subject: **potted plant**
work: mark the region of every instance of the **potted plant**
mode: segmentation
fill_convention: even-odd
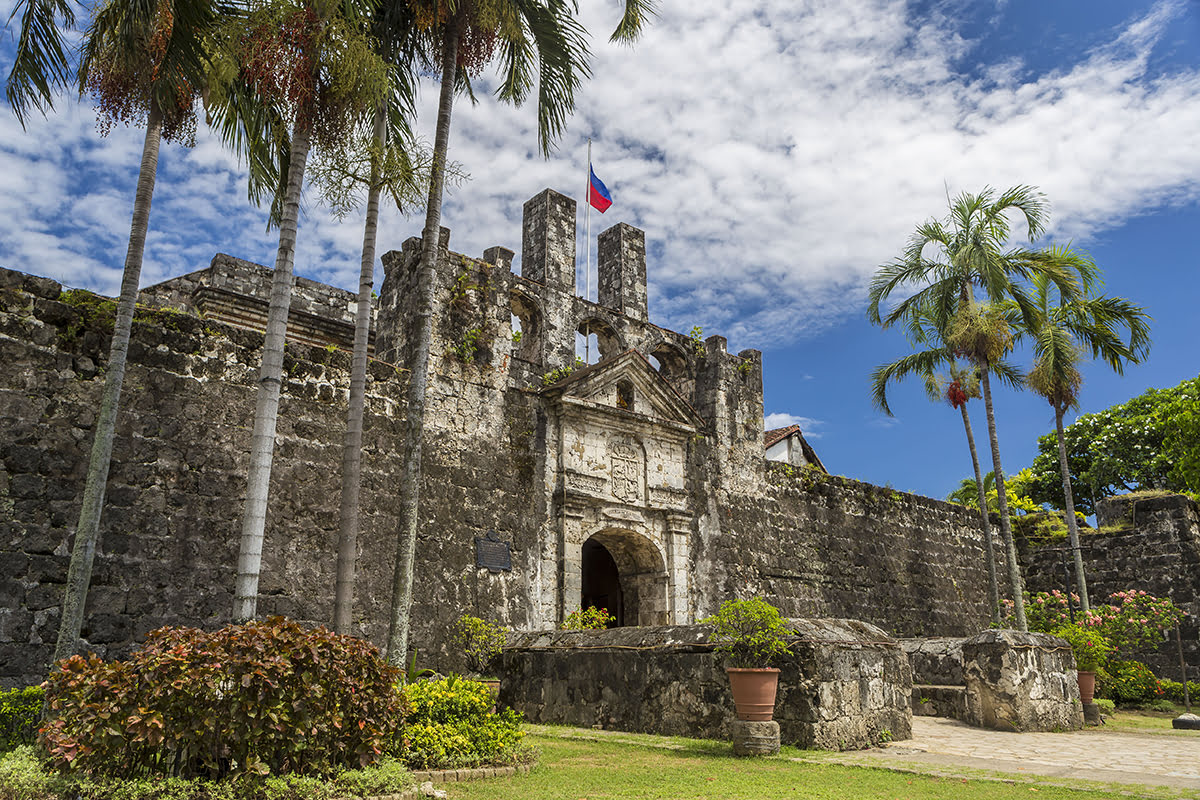
[[[1053,635],[1063,639],[1070,645],[1075,657],[1081,701],[1085,704],[1092,703],[1094,695],[1096,671],[1105,664],[1114,649],[1106,637],[1097,631],[1078,625],[1065,625],[1053,630]]]
[[[711,640],[715,645],[714,652],[725,655],[728,664],[727,671],[739,720],[768,721],[772,719],[778,682],[779,670],[768,665],[778,656],[790,652],[786,638],[792,631],[774,606],[761,598],[748,600],[730,600],[725,602],[717,614],[701,621],[716,628]]]
[[[473,677],[491,688],[494,694],[499,692],[500,680],[488,672],[496,657],[501,653],[508,629],[503,626],[490,623],[480,618],[469,615],[464,615],[455,622],[454,636],[456,643],[461,648]]]

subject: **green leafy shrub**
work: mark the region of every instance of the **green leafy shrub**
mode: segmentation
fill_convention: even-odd
[[[1051,634],[1067,641],[1074,653],[1078,671],[1097,671],[1105,664],[1114,649],[1105,636],[1097,630],[1079,625],[1064,625],[1053,630]]]
[[[1104,696],[1122,704],[1145,704],[1161,698],[1164,692],[1158,680],[1147,666],[1141,662],[1112,660],[1098,676],[1098,683]]]
[[[44,769],[32,746],[22,743],[0,757],[0,800],[45,800],[52,798],[64,797],[68,789],[68,782],[60,776]]]
[[[46,683],[49,717],[41,737],[54,766],[100,775],[131,777],[158,775],[219,778],[228,775],[328,775],[346,768],[364,766],[399,748],[404,714],[403,697],[394,689],[399,673],[385,662],[371,643],[318,628],[309,631],[281,617],[231,626],[210,633],[190,628],[163,628],[150,633],[145,644],[126,661],[107,663],[94,656],[88,659],[76,656],[58,663]]]
[[[408,684],[403,691],[410,707],[406,722],[408,766],[414,769],[440,769],[513,764],[528,760],[532,751],[521,743],[524,734],[520,729],[521,715],[511,708],[493,714],[495,699],[486,686],[477,682],[451,676],[441,680],[419,681]]]
[[[482,675],[501,652],[505,641],[507,627],[490,623],[480,618],[465,614],[456,621],[454,629],[455,642],[461,647],[471,669]]]
[[[1099,708],[1101,714],[1107,716],[1115,713],[1115,702],[1110,699],[1095,699],[1094,702]]]
[[[403,761],[392,758],[385,758],[372,767],[359,770],[348,770],[338,775],[333,782],[334,795],[339,796],[376,797],[381,795],[396,794],[412,786],[414,782]]]
[[[1164,697],[1174,702],[1180,703],[1184,703],[1184,694],[1182,682],[1165,679],[1160,679],[1159,682]],[[1188,688],[1189,699],[1193,702],[1200,703],[1200,682],[1196,681],[1188,681]]]
[[[714,652],[726,655],[732,667],[757,668],[766,667],[778,656],[790,651],[785,639],[792,631],[774,606],[759,597],[749,600],[730,600],[725,602],[717,614],[701,621],[700,623],[715,626],[715,634],[711,639],[716,645]]]
[[[347,797],[368,797],[400,793],[412,787],[413,779],[402,763],[393,759],[385,759],[373,767],[342,772],[332,782],[296,775],[270,776],[264,779],[212,781],[207,779],[154,776],[130,779],[105,776],[91,776],[76,772],[62,773],[49,769],[39,760],[33,746],[20,746],[0,759],[0,800],[329,800]]]
[[[26,687],[20,689],[0,690],[0,753],[5,753],[22,744],[33,744],[36,738],[38,724],[44,697],[44,690],[39,687]]]
[[[584,609],[577,609],[566,616],[560,626],[561,630],[602,630],[608,628],[611,624],[616,622],[616,618],[607,612],[607,609],[592,607]]]

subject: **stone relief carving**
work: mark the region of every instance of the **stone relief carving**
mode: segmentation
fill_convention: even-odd
[[[619,500],[629,503],[641,502],[642,496],[642,480],[643,470],[641,449],[630,442],[618,441],[610,444],[611,472],[612,476],[611,489],[613,496]]]
[[[591,493],[600,493],[604,491],[606,481],[603,477],[588,475],[576,472],[568,471],[566,474],[566,482],[567,488]]]

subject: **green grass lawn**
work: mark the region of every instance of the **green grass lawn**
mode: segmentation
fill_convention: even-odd
[[[445,785],[450,797],[483,800],[490,798],[545,800],[606,800],[610,798],[659,798],[707,800],[761,800],[765,798],[885,798],[889,800],[920,798],[955,800],[1062,799],[1092,800],[1129,797],[1118,792],[1084,791],[1025,781],[1019,783],[923,776],[870,768],[842,766],[824,762],[826,755],[785,748],[779,757],[742,759],[731,756],[728,744],[627,734],[610,736],[598,731],[599,741],[561,729],[535,729],[527,739],[541,749],[540,764],[530,774],[503,779]]]
[[[1200,732],[1174,729],[1171,720],[1185,712],[1184,706],[1180,703],[1173,712],[1159,712],[1118,708],[1114,714],[1105,717],[1105,724],[1093,730],[1124,733],[1144,733],[1188,737],[1197,737]],[[1200,714],[1200,705],[1193,704],[1193,713]]]

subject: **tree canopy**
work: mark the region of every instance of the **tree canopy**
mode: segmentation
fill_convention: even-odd
[[[1082,415],[1064,431],[1069,466],[1078,509],[1090,515],[1094,513],[1096,499],[1142,489],[1158,489],[1174,491],[1200,491],[1200,376],[1168,389],[1151,389],[1125,402],[1096,413]],[[1039,453],[1032,466],[1034,480],[1030,488],[1035,500],[1062,510],[1064,500],[1057,458],[1057,442],[1053,431],[1039,438]]]

